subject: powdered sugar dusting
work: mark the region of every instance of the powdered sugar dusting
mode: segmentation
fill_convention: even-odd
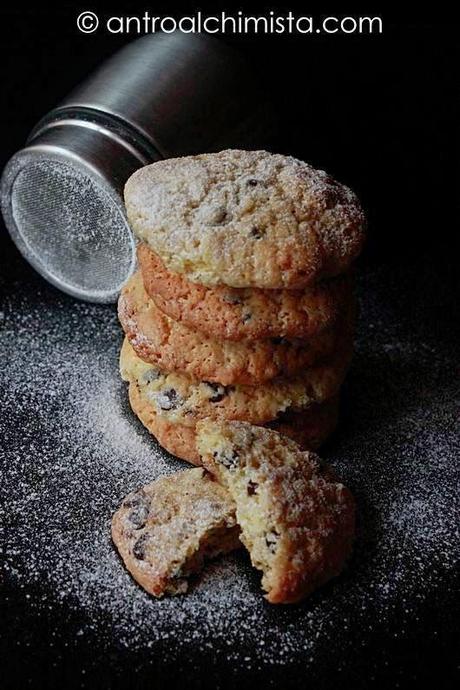
[[[260,151],[225,150],[220,152],[158,161],[135,172],[126,183],[124,194],[128,219],[137,237],[147,243],[172,271],[186,274],[191,281],[208,285],[225,284],[232,287],[301,288],[315,283],[319,278],[342,273],[359,254],[364,240],[364,215],[357,199],[351,190],[335,181],[328,174],[292,157]]]
[[[458,392],[453,372],[455,352],[417,316],[423,311],[422,294],[409,310],[403,300],[418,298],[413,289],[403,299],[398,291],[402,276],[390,279],[369,274],[362,279],[363,305],[358,346],[345,397],[342,431],[324,453],[356,495],[359,512],[359,533],[353,557],[345,574],[312,596],[302,607],[271,608],[261,596],[259,576],[250,567],[243,551],[211,564],[186,596],[155,601],[138,587],[123,568],[110,540],[110,517],[126,494],[156,477],[186,466],[159,449],[129,410],[125,387],[118,375],[118,357],[121,335],[114,308],[77,303],[42,284],[40,291],[14,284],[2,309],[0,344],[2,363],[0,374],[3,472],[4,577],[28,594],[38,582],[52,604],[85,612],[80,635],[95,634],[109,647],[160,652],[165,663],[191,653],[223,655],[239,668],[256,669],[302,663],[304,667],[326,664],[325,650],[339,667],[353,650],[366,646],[366,638],[397,620],[399,636],[418,618],[426,601],[442,592],[446,603],[459,554],[457,519],[458,437],[455,431]],[[400,308],[412,319],[402,326]]]

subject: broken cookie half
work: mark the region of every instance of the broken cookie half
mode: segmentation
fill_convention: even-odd
[[[229,552],[241,546],[239,539],[240,530],[236,523],[234,500],[202,467],[182,471],[172,475],[160,478],[126,497],[118,511],[114,514],[112,522],[112,538],[127,568],[136,581],[152,595],[160,597],[166,593],[179,594],[187,590],[189,576],[201,570],[204,561]]]
[[[324,582],[339,574],[351,550],[355,524],[355,511],[354,500],[348,489],[335,478],[330,470],[322,466],[319,458],[314,453],[302,451],[295,442],[274,431],[242,422],[218,422],[207,419],[197,423],[197,446],[203,464],[228,491],[236,505],[236,519],[241,529],[241,540],[248,549],[253,565],[263,572],[262,583],[268,601],[272,603],[291,603],[299,601]]]

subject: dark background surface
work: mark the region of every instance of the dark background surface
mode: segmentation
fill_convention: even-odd
[[[403,252],[409,257],[428,248],[450,247],[454,236],[453,210],[458,204],[454,174],[459,147],[455,129],[458,115],[458,44],[453,17],[438,4],[428,17],[420,11],[381,12],[368,6],[358,9],[351,3],[341,10],[341,14],[381,14],[384,28],[383,35],[274,36],[226,37],[227,41],[239,44],[259,72],[260,80],[279,113],[281,121],[275,146],[280,152],[291,153],[329,171],[357,191],[369,215],[370,237],[367,252],[379,259]],[[96,9],[101,15],[134,14],[144,11],[144,4],[106,4],[90,3],[91,7],[64,4],[54,10],[22,9],[13,4],[2,11],[2,89],[3,99],[0,165],[21,146],[35,123],[107,56],[130,39],[101,31],[83,36],[76,28],[76,18],[81,9]],[[159,2],[149,7],[151,14],[180,16],[191,12],[193,6]],[[220,7],[236,12],[237,7],[217,2],[198,5],[205,11],[215,11]],[[315,14],[313,3],[296,11]],[[316,16],[335,12],[331,7],[321,7]],[[256,10],[250,2],[242,4],[247,13]],[[280,13],[294,6],[278,5]],[[276,9],[276,5],[266,5],[265,10]]]
[[[407,264],[409,273],[423,255],[432,263],[443,294],[454,294],[458,287],[455,244],[458,233],[458,183],[452,170],[459,166],[456,140],[458,76],[457,38],[453,20],[440,8],[428,19],[412,11],[410,19],[383,11],[384,35],[378,36],[275,37],[236,41],[258,67],[264,87],[282,115],[276,146],[279,151],[293,154],[325,169],[352,187],[361,198],[369,216],[369,240],[363,261],[372,264]],[[34,123],[94,67],[128,39],[104,34],[82,35],[76,30],[75,19],[81,9],[98,9],[95,3],[85,3],[84,8],[62,4],[58,10],[24,9],[16,5],[0,11],[3,109],[1,115],[0,166],[21,146]],[[6,687],[70,687],[78,682],[72,671],[95,652],[90,638],[74,648],[71,635],[80,622],[63,618],[60,637],[49,632],[55,628],[56,610],[38,614],[12,585],[2,618]],[[423,676],[440,687],[453,687],[452,660],[455,644],[450,628],[438,641],[430,638],[431,621],[443,619],[438,602],[424,614],[424,626],[415,628],[403,645],[386,639],[374,639],[375,658],[385,645],[395,665],[375,674],[375,660],[364,660],[349,686],[404,687]],[[28,276],[31,269],[23,262],[2,227],[1,240],[3,276],[9,277]],[[111,658],[105,658],[92,686],[143,687],[148,678],[120,677],[110,681]],[[446,304],[436,300],[436,279],[432,284],[433,301],[426,313],[436,329],[438,322],[446,323]],[[151,13],[172,14],[171,3],[154,3]],[[163,677],[159,667],[156,679],[159,685],[176,683],[179,676]],[[198,687],[206,683],[188,675],[183,682]],[[132,4],[123,11],[132,14],[146,7]],[[238,685],[255,684],[262,679],[238,679]],[[174,14],[189,13],[191,8],[174,6]],[[108,15],[116,12],[114,3],[104,9]],[[341,9],[350,15],[357,10],[349,6]],[[283,677],[272,678],[275,684],[282,686]],[[306,687],[305,678],[299,678],[299,687]],[[367,7],[365,14],[380,13]],[[311,5],[302,11],[315,13]]]

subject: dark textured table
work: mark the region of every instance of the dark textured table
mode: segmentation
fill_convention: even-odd
[[[406,687],[423,679],[435,682],[437,689],[453,687],[458,618],[456,568],[458,561],[458,334],[455,329],[455,268],[446,257],[431,255],[400,265],[362,266],[359,284],[361,305],[356,354],[343,396],[341,426],[323,453],[355,493],[359,508],[359,532],[352,561],[344,574],[297,607],[271,607],[261,597],[258,576],[242,553],[215,563],[193,585],[188,596],[154,601],[131,580],[111,546],[109,531],[111,514],[128,491],[160,474],[178,469],[183,464],[161,451],[128,409],[125,387],[117,373],[117,354],[122,339],[114,307],[79,303],[51,288],[29,269],[8,243],[3,258],[0,339],[2,570],[3,592],[1,681],[3,688],[42,687],[171,687],[180,682],[187,687],[267,686],[292,687]]]

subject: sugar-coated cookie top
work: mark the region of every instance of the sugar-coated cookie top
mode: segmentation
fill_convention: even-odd
[[[129,221],[135,233],[158,254],[170,270],[186,274],[190,280],[207,285],[225,284],[232,287],[303,288],[321,279],[344,272],[360,252],[364,239],[364,214],[354,193],[322,171],[292,157],[260,151],[225,150],[221,152],[160,161],[136,171],[127,182],[125,189],[125,201]]]

